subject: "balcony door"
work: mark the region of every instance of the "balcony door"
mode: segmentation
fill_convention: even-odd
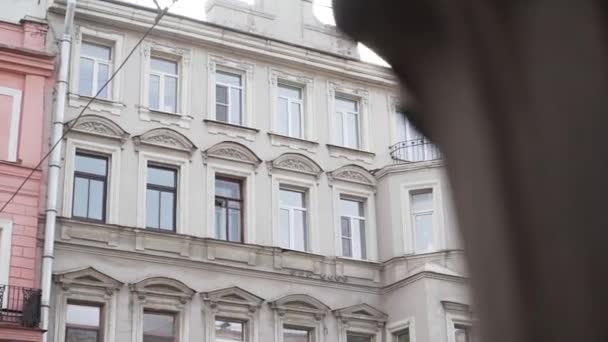
[[[439,155],[437,148],[421,133],[410,123],[406,116],[405,112],[397,111],[397,130],[395,146],[395,157],[399,159],[412,162],[437,159]]]

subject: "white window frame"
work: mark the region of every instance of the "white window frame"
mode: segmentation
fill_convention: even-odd
[[[283,99],[287,101],[287,123],[288,129],[287,136],[302,139],[305,137],[305,120],[304,116],[305,112],[304,103],[305,103],[304,96],[304,87],[300,86],[301,85],[290,84],[284,81],[279,81],[277,87],[278,89],[282,87],[287,87],[296,88],[300,91],[301,97],[300,99],[296,99],[284,96],[277,95],[277,99]],[[298,104],[300,107],[300,132],[296,132],[300,135],[298,136],[294,136],[295,132],[293,132],[292,121],[292,104]],[[279,119],[280,114],[277,110],[277,119]],[[277,105],[276,101],[274,105]]]
[[[397,342],[397,339],[395,337],[396,334],[405,330],[409,330],[409,334],[410,340],[409,342],[416,342],[415,324],[415,320],[414,316],[409,318],[398,321],[389,323],[388,322],[386,327],[387,333],[387,342]]]
[[[8,142],[7,160],[10,162],[15,162],[17,161],[20,132],[21,109],[22,97],[22,91],[18,89],[5,87],[0,87],[0,95],[6,96],[12,98],[12,106],[9,119],[10,123]]]
[[[240,71],[235,71],[224,69],[219,69],[221,70],[216,70],[216,74],[221,73],[237,76],[240,78],[240,86],[230,84],[221,82],[216,79],[215,90],[217,90],[217,85],[227,88],[227,104],[225,104],[227,108],[227,117],[228,121],[224,123],[236,125],[243,126],[244,118],[244,101],[245,103],[244,94],[244,74]],[[241,94],[240,103],[240,116],[241,122],[237,123],[231,122],[232,106],[232,89],[240,90]],[[224,122],[217,119],[217,112],[215,112],[215,120],[219,122]],[[214,110],[217,111],[217,99],[215,99],[215,105]]]
[[[349,226],[351,230],[351,236],[349,237],[352,257],[341,255],[343,257],[355,259],[360,260],[367,260],[367,228],[366,230],[367,222],[365,216],[355,216],[343,215],[339,207],[340,213],[340,225],[343,218],[347,218],[349,222]],[[363,221],[365,232],[364,232],[366,244],[365,248],[366,254],[364,259],[362,253],[363,252],[362,248],[363,246],[362,242],[360,238],[361,234],[359,230],[359,234],[355,235],[352,230],[353,226],[353,222],[357,220],[360,222]],[[360,198],[351,196],[345,196],[341,194],[340,199],[340,206],[341,208],[341,202],[345,200],[360,203],[362,206],[365,215],[365,208],[366,206],[365,199]],[[340,231],[341,246],[343,247],[342,240],[346,237],[342,235],[341,228]],[[360,257],[354,256],[356,254],[362,255]],[[358,244],[354,243],[358,240]]]
[[[361,132],[361,115],[360,104],[359,99],[353,98],[340,94],[336,94],[335,100],[337,104],[338,99],[345,101],[352,101],[355,105],[356,111],[352,112],[348,111],[339,111],[336,105],[334,109],[334,115],[342,117],[342,127],[341,127],[343,142],[338,141],[338,135],[336,135],[336,145],[347,148],[361,150],[362,145]],[[357,131],[357,137],[350,137],[348,134],[348,130],[347,119],[349,115],[353,115],[356,117]],[[355,146],[346,146],[352,143],[351,140],[354,139],[356,143]],[[337,127],[337,119],[336,121],[336,130],[340,129],[340,127]]]
[[[304,252],[309,250],[310,240],[308,222],[308,212],[309,196],[307,190],[292,186],[289,184],[281,184],[279,187],[279,211],[287,210],[289,216],[288,219],[288,227],[290,239],[289,246],[280,246],[284,248],[296,250],[295,236],[295,217],[294,213],[297,211],[303,213],[304,221],[304,229],[306,233],[306,241],[303,242],[305,247]],[[287,191],[300,193],[303,198],[304,206],[302,207],[288,205],[281,202],[281,191]],[[280,212],[279,215],[279,230],[285,229],[286,228],[281,226],[280,217]]]
[[[84,107],[88,101],[89,95],[82,98],[79,92],[80,66],[81,48],[83,40],[89,42],[107,46],[111,48],[111,66],[109,72],[110,76],[117,64],[122,62],[122,58],[124,41],[124,35],[92,27],[78,26],[76,30],[75,38],[73,43],[72,60],[72,71],[70,77],[70,91],[68,104],[72,107]],[[122,76],[119,72],[108,86],[108,98],[100,100],[90,104],[90,109],[99,112],[107,112],[116,115],[120,115],[122,110],[125,106],[119,101],[122,101],[122,86],[121,82]],[[98,77],[95,73],[94,77]]]
[[[274,329],[275,336],[274,341],[279,342],[284,342],[284,334],[283,330],[286,325],[310,330],[310,342],[325,342],[325,329],[327,325],[327,317],[324,310],[318,308],[312,309],[303,309],[296,307],[292,309],[288,306],[278,306],[274,303],[270,303],[273,312],[275,328]],[[301,295],[293,295],[294,298]],[[289,298],[293,296],[285,296]]]
[[[273,133],[271,143],[276,146],[285,146],[296,149],[312,150],[309,142],[314,142],[317,140],[314,114],[313,110],[314,106],[314,80],[296,72],[276,69],[270,69],[270,86],[269,99],[271,106],[270,110],[271,116],[271,133]],[[302,90],[301,113],[302,136],[298,138],[293,136],[285,135],[279,131],[279,116],[277,102],[279,85],[283,85],[300,88]],[[294,139],[308,140],[308,143],[304,142],[299,142]],[[287,138],[289,141],[284,141],[279,138]],[[290,105],[289,110],[292,110]]]
[[[80,55],[80,59],[88,59],[93,61],[93,75],[91,89],[91,95],[86,95],[80,94],[80,87],[78,96],[84,96],[93,97],[99,91],[98,86],[98,77],[99,65],[102,64],[108,66],[108,80],[113,71],[114,66],[113,63],[113,47],[103,43],[91,40],[86,40],[81,42],[81,49],[83,44],[87,43],[93,45],[102,46],[108,48],[110,51],[110,60],[104,60],[96,57],[90,56],[85,55],[81,50]],[[106,87],[108,98],[112,98],[112,81]],[[106,100],[107,98],[97,97],[100,99]],[[78,72],[80,73],[80,68]]]
[[[11,247],[12,241],[12,232],[13,222],[7,219],[0,218],[0,281],[0,285],[8,285],[10,270]],[[3,308],[3,303],[0,303],[0,308]]]
[[[180,80],[180,65],[179,61],[162,56],[158,56],[153,54],[150,58],[150,63],[154,59],[164,60],[170,62],[175,63],[178,72],[174,74],[155,70],[150,67],[148,76],[150,81],[150,76],[155,76],[159,77],[159,100],[158,98],[159,107],[158,109],[154,109],[149,106],[150,98],[148,98],[148,105],[149,109],[154,111],[161,112],[165,112],[169,113],[174,114],[178,113],[180,105],[180,101],[179,96],[180,92],[180,88],[179,84]],[[166,78],[176,78],[176,106],[175,111],[166,111],[164,102],[165,98],[165,82]],[[149,88],[149,82],[148,85]]]
[[[121,145],[117,145],[105,144],[91,140],[87,140],[71,137],[67,139],[65,154],[64,181],[63,188],[63,196],[62,217],[72,217],[73,195],[74,176],[75,166],[75,156],[77,151],[90,152],[96,154],[104,155],[108,157],[108,169],[106,189],[106,216],[103,220],[109,224],[119,224],[120,196],[119,197],[121,174],[121,159],[122,149]]]
[[[338,342],[347,342],[348,333],[370,336],[371,338],[371,342],[383,342],[383,334],[385,330],[385,326],[387,315],[366,304],[358,304],[346,308],[334,310],[334,315],[336,316],[338,324]],[[356,313],[358,311],[366,307],[370,308],[373,312],[369,313],[372,315],[363,315]]]
[[[438,180],[430,182],[408,183],[401,185],[401,195],[403,234],[403,242],[404,254],[413,254],[417,253],[415,246],[415,224],[414,226],[411,198],[412,192],[428,189],[431,189],[433,194],[433,206],[434,210],[433,221],[433,227],[436,244],[435,250],[422,252],[423,253],[431,253],[439,251],[445,248],[446,244],[446,239],[443,204],[441,189],[441,182]]]
[[[222,56],[208,55],[208,89],[207,93],[208,113],[207,119],[215,122],[219,122],[216,118],[216,94],[217,74],[218,70],[223,72],[237,74],[241,75],[242,100],[241,113],[241,124],[230,124],[232,125],[250,127],[254,127],[254,105],[253,82],[253,76],[255,65],[251,63],[240,60],[229,58]],[[234,132],[234,128],[228,135],[236,137],[242,132],[240,131]],[[230,127],[221,127],[212,126],[216,129],[230,131]]]
[[[446,314],[447,334],[447,342],[456,342],[455,335],[455,325],[460,325],[467,326],[470,330],[471,333],[477,324],[477,320],[473,316],[472,312],[470,310],[470,306],[466,304],[457,303],[453,302],[447,302],[443,301],[442,304],[444,308]],[[477,342],[474,335],[470,335],[471,342]]]
[[[328,111],[332,115],[328,115],[329,119],[330,135],[332,143],[337,146],[347,149],[362,151],[372,151],[372,146],[370,138],[369,111],[369,91],[364,87],[340,81],[328,81],[327,89],[328,105]],[[354,100],[358,103],[359,145],[357,148],[349,147],[342,145],[338,140],[337,133],[337,122],[336,118],[337,114],[336,97]]]
[[[176,155],[163,154],[149,151],[139,151],[138,183],[137,214],[137,227],[145,230],[146,224],[146,210],[147,176],[148,165],[153,164],[175,168],[177,175],[177,181],[176,188],[177,194],[176,198],[175,225],[175,233],[180,234],[189,234],[188,217],[188,208],[191,202],[188,201],[189,172],[189,166],[190,162],[188,157],[180,157]]]

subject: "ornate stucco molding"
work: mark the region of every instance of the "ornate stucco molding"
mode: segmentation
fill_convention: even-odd
[[[217,158],[232,161],[253,165],[255,168],[263,161],[249,148],[239,143],[228,141],[224,141],[212,146],[206,150],[202,152],[203,158],[205,165],[208,158]]]
[[[124,144],[130,135],[130,134],[113,121],[102,116],[90,114],[91,115],[85,115],[76,121],[76,119],[70,121],[66,123],[66,129],[70,126],[72,131],[99,136],[112,139],[119,140],[121,144]]]
[[[305,155],[296,153],[285,153],[271,161],[267,161],[267,166],[270,175],[276,169],[289,171],[311,175],[318,179],[324,170],[314,161]]]
[[[369,171],[362,167],[354,164],[349,164],[351,165],[346,165],[335,170],[327,173],[330,184],[331,185],[337,180],[351,183],[355,183],[373,187],[377,186],[376,185],[376,179]]]
[[[146,145],[160,147],[185,152],[191,154],[197,149],[193,142],[181,133],[169,128],[157,128],[148,131],[141,135],[135,136],[133,138],[136,151],[139,151],[142,145]]]

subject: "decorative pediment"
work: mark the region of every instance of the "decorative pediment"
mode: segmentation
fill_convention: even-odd
[[[172,129],[166,128],[157,128],[148,131],[141,135],[133,137],[136,150],[138,152],[141,145],[147,145],[171,149],[185,152],[190,154],[194,152],[197,148],[192,141],[181,133]]]
[[[270,173],[275,169],[285,170],[295,172],[307,174],[314,176],[318,178],[323,171],[321,167],[314,161],[308,157],[302,154],[294,153],[286,153],[273,160],[266,162]]]
[[[278,311],[279,315],[283,315],[287,312],[293,312],[307,314],[315,316],[315,318],[320,319],[325,316],[330,309],[329,307],[320,301],[310,296],[302,294],[295,294],[286,296],[269,303],[271,308]]]
[[[376,179],[369,171],[362,167],[354,164],[349,164],[351,165],[346,165],[328,173],[328,178],[332,184],[335,180],[339,180],[347,182],[356,183],[371,186],[376,186]]]
[[[152,278],[148,278],[134,284],[129,284],[129,287],[132,292],[137,294],[140,299],[150,296],[170,297],[177,298],[183,303],[191,299],[195,292],[185,284],[177,280],[163,277],[154,277]]]
[[[260,307],[264,301],[264,299],[253,294],[238,287],[231,287],[229,288],[221,289],[201,294],[203,301],[208,302],[212,308],[223,305],[241,306],[245,306],[249,308],[249,311],[254,312]]]
[[[257,166],[261,163],[261,159],[251,150],[247,147],[239,143],[228,141],[224,141],[212,146],[203,152],[203,158],[205,161],[209,158],[215,158],[239,162],[254,165],[252,166]]]
[[[58,274],[53,275],[55,282],[63,288],[68,289],[73,286],[78,286],[102,288],[106,289],[106,293],[111,293],[119,289],[123,286],[123,283],[91,267],[82,269]]]
[[[117,124],[111,120],[102,116],[90,114],[92,115],[85,115],[76,121],[76,119],[70,121],[66,123],[66,128],[70,126],[72,131],[95,135],[108,138],[120,140],[123,144],[129,136],[129,134]]]
[[[345,322],[352,320],[367,321],[372,321],[378,323],[383,323],[387,321],[388,315],[381,311],[367,304],[363,303],[335,310],[334,311],[335,316]]]
[[[447,310],[455,312],[459,312],[467,314],[471,314],[472,312],[470,305],[456,302],[446,301],[441,301],[443,307]]]

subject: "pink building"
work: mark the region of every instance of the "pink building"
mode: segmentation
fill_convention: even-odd
[[[40,159],[46,149],[44,127],[47,122],[45,115],[51,92],[54,63],[54,56],[45,51],[47,24],[23,19],[20,25],[0,22],[0,207],[4,204]],[[42,171],[37,169],[32,178],[0,215],[0,340],[15,341],[40,341],[42,332],[39,328],[40,296],[39,286],[42,237],[41,231],[44,205],[44,186]]]

